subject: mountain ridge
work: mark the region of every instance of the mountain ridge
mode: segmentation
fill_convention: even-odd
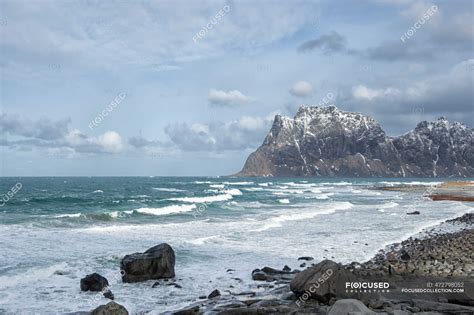
[[[249,177],[257,176],[296,177],[302,176],[311,177],[474,177],[474,130],[458,122],[451,122],[443,116],[432,122],[421,121],[414,129],[396,137],[388,136],[376,120],[369,116],[358,113],[339,110],[334,104],[327,106],[301,106],[293,118],[276,115],[271,128],[260,147],[249,155],[242,170],[234,176]]]

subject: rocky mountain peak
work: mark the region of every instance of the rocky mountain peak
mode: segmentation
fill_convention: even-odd
[[[418,124],[413,131],[408,132],[407,134],[413,133],[429,135],[428,134],[434,135],[435,134],[444,134],[448,135],[452,133],[469,133],[471,129],[467,127],[463,124],[459,122],[453,121],[455,122],[451,122],[445,117],[441,117],[431,122],[423,121]]]
[[[381,176],[385,177],[428,176],[432,177],[441,176],[474,176],[473,146],[474,136],[473,130],[458,122],[450,122],[445,116],[431,122],[421,121],[414,130],[398,137],[388,137],[378,123],[372,117],[359,113],[340,110],[334,105],[329,106],[301,106],[293,118],[276,115],[271,129],[261,147],[249,156],[242,171],[237,175],[246,176],[353,176],[360,177]]]
[[[318,135],[322,137],[326,137],[332,135],[344,135],[348,137],[355,137],[359,138],[369,136],[376,138],[385,137],[385,133],[376,121],[372,118],[363,114],[344,111],[339,109],[334,105],[327,106],[301,106],[297,112],[293,119],[278,115],[276,116],[271,130],[269,134],[274,141],[276,135],[284,134],[293,138],[298,141],[306,137],[314,137]],[[289,133],[282,133],[282,129],[286,129]],[[288,140],[281,137],[282,142]]]

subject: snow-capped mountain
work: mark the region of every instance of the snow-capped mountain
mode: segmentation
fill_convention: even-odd
[[[451,123],[443,117],[433,122],[422,121],[414,130],[395,138],[388,137],[378,123],[371,117],[356,113],[342,111],[332,105],[325,107],[301,107],[293,119],[276,115],[271,129],[261,146],[249,156],[242,170],[236,175],[241,176],[299,176],[398,177],[465,177],[474,176],[474,131],[458,122]]]

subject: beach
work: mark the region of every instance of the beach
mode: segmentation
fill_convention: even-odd
[[[405,185],[411,187],[422,187],[425,192],[442,181],[426,179],[343,179],[189,178],[120,177],[116,178],[13,178],[1,182],[7,188],[21,182],[23,187],[1,210],[0,242],[4,252],[4,263],[0,268],[1,313],[63,314],[92,310],[111,301],[100,293],[80,290],[79,282],[88,274],[97,273],[106,278],[116,301],[133,314],[145,313],[156,314],[175,311],[206,300],[213,290],[219,290],[222,302],[233,293],[252,292],[255,296],[269,294],[280,286],[277,281],[289,281],[295,270],[302,271],[327,259],[345,266],[354,262],[366,263],[391,244],[401,242],[429,228],[472,211],[472,203],[457,201],[433,201],[422,193],[411,191],[383,191],[372,187]],[[120,273],[120,262],[126,255],[143,252],[161,243],[168,243],[176,253],[175,279],[124,283]],[[273,272],[264,266],[280,272],[285,265],[292,270],[287,274],[277,272],[270,276],[281,279],[271,282],[253,279],[269,276],[252,272],[256,269]],[[313,260],[297,260],[306,256]],[[311,306],[311,298],[303,304]],[[419,215],[407,214],[419,210]]]
[[[361,314],[428,314],[474,314],[474,267],[472,254],[474,250],[474,214],[470,213],[457,218],[448,220],[437,226],[425,230],[399,243],[392,244],[383,249],[369,261],[361,263],[355,262],[343,265],[330,261],[314,264],[304,272],[290,270],[275,270],[267,267],[265,274],[257,279],[272,283],[268,292],[262,293],[252,292],[228,293],[221,296],[211,298],[171,314],[328,314],[332,315]],[[334,281],[331,286],[324,287],[324,280],[329,281],[333,275],[347,280],[351,278],[348,274],[353,275],[353,279],[378,280],[388,284],[387,290],[364,290],[358,293],[348,291],[339,286],[340,279]],[[311,282],[310,269],[318,270],[320,278],[316,281]],[[301,278],[311,283],[306,283],[301,288]]]

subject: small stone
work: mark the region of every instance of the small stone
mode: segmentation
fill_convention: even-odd
[[[114,296],[111,290],[106,290],[103,294],[104,297],[110,299],[110,300],[114,300]]]
[[[210,293],[208,297],[208,299],[212,299],[213,298],[221,295],[220,291],[217,289],[216,289]]]
[[[314,258],[309,256],[301,256],[303,257],[299,257],[298,260],[301,260],[310,261],[314,260]]]
[[[410,256],[407,252],[405,252],[401,255],[400,259],[401,257],[401,260],[406,261],[410,260],[411,257]]]

